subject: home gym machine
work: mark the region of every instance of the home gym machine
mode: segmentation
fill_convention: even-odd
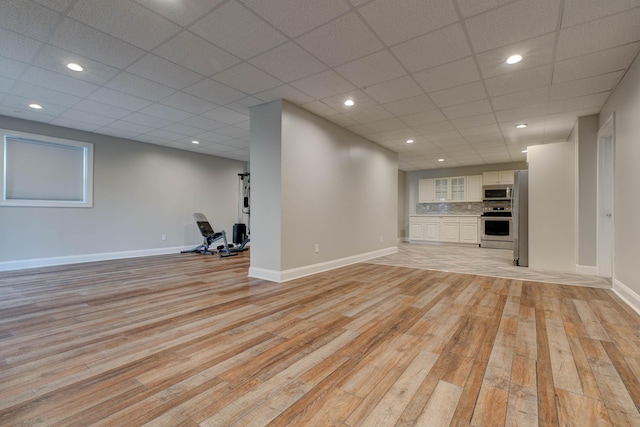
[[[250,175],[249,171],[244,173],[239,173],[239,187],[238,191],[240,196],[238,206],[238,223],[234,224],[233,229],[233,244],[238,246],[229,248],[230,252],[234,253],[241,252],[247,249],[246,245],[250,242]],[[247,214],[247,219],[248,227],[243,221],[243,216]]]

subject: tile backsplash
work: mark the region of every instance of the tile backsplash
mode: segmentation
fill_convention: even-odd
[[[431,214],[456,215],[481,215],[486,207],[510,207],[510,201],[493,201],[491,202],[459,202],[437,203],[416,203],[416,214],[420,215]]]

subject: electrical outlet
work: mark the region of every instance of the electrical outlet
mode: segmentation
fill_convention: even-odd
[[[320,247],[318,243],[316,243],[315,246],[315,253],[319,253],[320,251]]]
[[[167,239],[167,238],[166,234],[161,234],[161,239],[162,241],[166,241]]]
[[[468,206],[469,211],[471,208],[472,210],[472,206],[470,203]]]

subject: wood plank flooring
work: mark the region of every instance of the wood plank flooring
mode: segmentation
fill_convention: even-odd
[[[247,278],[249,256],[246,252],[237,257],[225,259],[194,254],[181,254],[0,273],[0,426],[342,426],[608,426],[640,426],[640,317],[609,290],[362,263],[280,284]]]

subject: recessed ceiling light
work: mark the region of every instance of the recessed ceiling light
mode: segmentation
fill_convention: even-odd
[[[529,151],[525,149],[526,150],[522,150],[522,153],[526,153]]]
[[[29,104],[29,107],[36,110],[40,110],[44,108],[39,104],[35,103],[31,103],[33,104]]]
[[[508,64],[515,64],[519,62],[523,59],[521,55],[516,54],[511,56],[506,60],[507,65]]]
[[[445,159],[442,158],[438,159],[438,162],[444,162],[444,160]]]
[[[519,129],[522,129],[527,127],[528,125],[525,123],[521,123],[523,124],[517,124],[515,127]]]
[[[349,107],[354,105],[356,103],[351,99],[349,99],[344,102],[344,105]]]
[[[80,72],[84,70],[82,66],[76,63],[69,63],[68,65],[67,63],[67,68],[68,68],[73,71]]]
[[[196,144],[196,145],[200,143],[200,142],[196,140],[195,140],[190,141],[194,144]]]
[[[410,139],[406,140],[407,145],[408,144],[410,144],[414,143],[414,140],[413,139]]]

